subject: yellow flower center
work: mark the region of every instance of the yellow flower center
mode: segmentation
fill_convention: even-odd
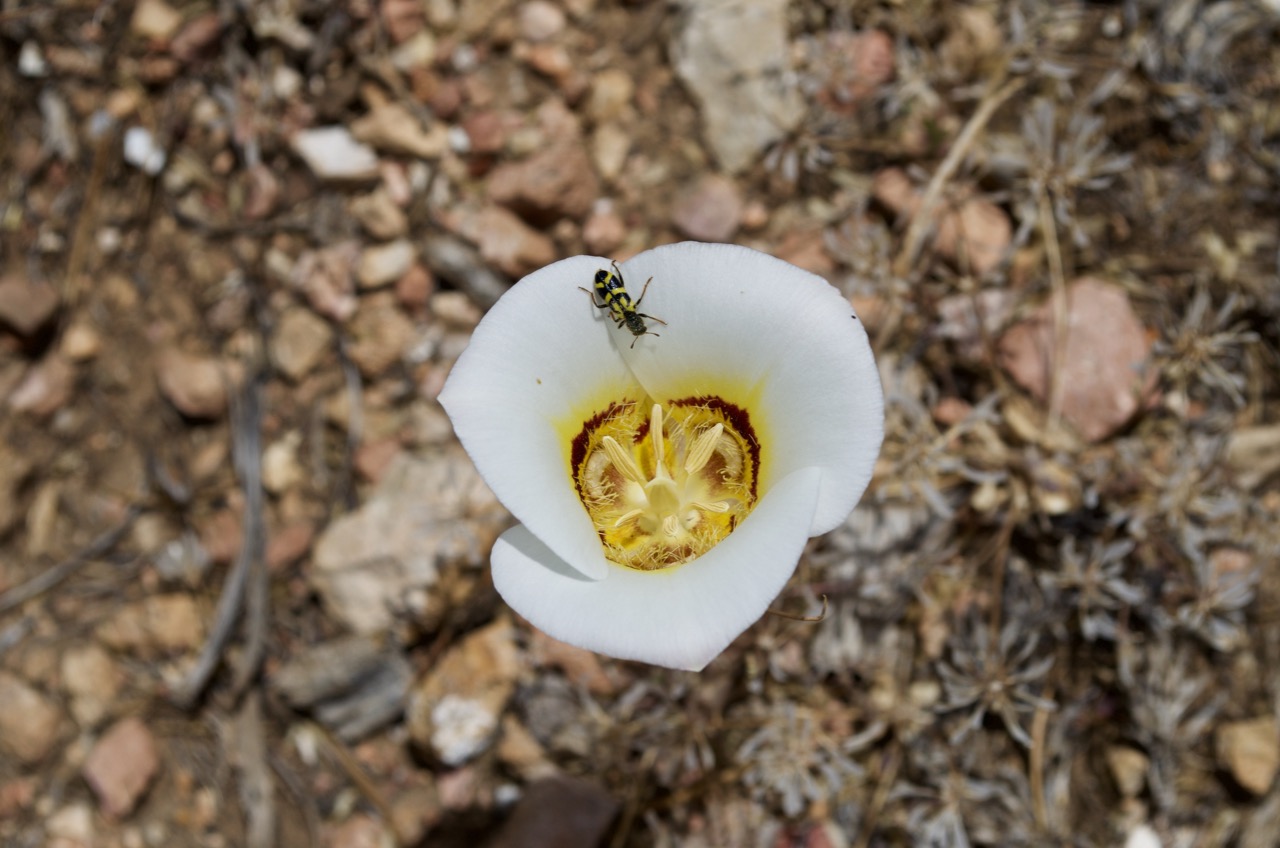
[[[745,410],[715,396],[670,401],[666,413],[658,403],[649,406],[633,401],[616,402],[584,423],[571,448],[571,466],[576,489],[598,532],[609,559],[621,565],[647,571],[671,567],[698,557],[725,538],[754,507],[761,450]]]

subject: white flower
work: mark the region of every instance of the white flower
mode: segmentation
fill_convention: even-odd
[[[493,580],[504,599],[531,623],[557,639],[609,655],[676,668],[700,670],[764,612],[792,574],[806,541],[843,523],[870,480],[883,435],[883,396],[865,332],[846,300],[824,280],[768,255],[734,245],[681,243],[640,253],[618,268],[644,319],[616,323],[583,292],[610,260],[582,255],[554,263],[522,279],[490,310],[452,371],[440,398],[464,447],[496,495],[521,523],[500,536],[492,552]]]

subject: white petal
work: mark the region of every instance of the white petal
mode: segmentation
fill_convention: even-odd
[[[762,443],[761,491],[800,468],[815,466],[824,471],[817,506],[810,528],[812,536],[827,532],[845,520],[868,484],[883,437],[883,395],[865,330],[847,300],[824,279],[768,255],[741,246],[687,242],[660,247],[637,255],[620,266],[629,288],[636,297],[649,277],[653,279],[640,310],[665,320],[660,338],[642,337],[633,350],[625,330],[613,337],[636,377],[654,399],[661,402],[705,394],[716,395],[747,408]]]
[[[493,306],[475,330],[470,343],[453,368],[439,399],[450,417],[459,438],[487,483],[510,512],[570,565],[587,576],[600,580],[609,570],[599,538],[572,484],[569,447],[583,420],[629,392],[639,400],[640,389],[608,335],[612,323],[602,320],[578,286],[590,289],[595,272],[609,264],[607,259],[579,255],[550,265],[522,279]]]
[[[673,668],[700,670],[764,613],[793,572],[807,538],[821,476],[817,469],[802,469],[778,482],[740,526],[705,556],[670,571],[646,573],[612,565],[606,580],[586,580],[556,556],[529,528],[517,526],[504,533],[495,544],[492,557],[494,584],[507,603],[535,626],[561,641],[619,658],[637,660]]]

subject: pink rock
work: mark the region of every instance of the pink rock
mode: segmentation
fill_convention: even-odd
[[[104,815],[117,819],[128,816],[145,793],[160,767],[154,739],[146,724],[134,716],[117,722],[99,739],[86,759],[82,771],[84,778],[97,796]]]
[[[999,339],[1000,363],[1016,381],[1042,402],[1047,402],[1055,367],[1062,392],[1061,413],[1088,441],[1101,441],[1129,422],[1155,387],[1157,375],[1148,358],[1152,344],[1122,289],[1098,279],[1085,277],[1068,286],[1063,349],[1055,357],[1055,330],[1052,303],[1047,301],[1028,318],[1012,327]]]
[[[488,189],[490,198],[535,223],[550,223],[561,217],[580,219],[589,212],[599,193],[599,182],[583,144],[577,121],[562,103],[552,101],[538,110],[538,124],[547,139],[547,147],[521,161],[499,165],[490,175]]]
[[[57,292],[50,286],[32,282],[24,278],[15,276],[5,276],[0,281],[0,324],[10,327],[21,336],[26,337],[33,335],[48,324],[58,309],[59,299]]]
[[[1012,226],[1006,214],[1000,207],[980,197],[969,197],[958,201],[942,198],[932,211],[935,221],[934,248],[953,265],[981,276],[1002,262],[1012,240]],[[876,174],[873,183],[873,197],[900,218],[910,219],[916,215],[923,201],[922,192],[917,190],[905,172],[897,168],[888,168]]]
[[[627,232],[626,224],[613,208],[595,209],[584,224],[582,235],[586,248],[591,254],[608,255],[623,242]]]
[[[0,670],[0,742],[0,755],[11,757],[19,763],[31,765],[41,761],[55,745],[63,719],[63,714],[52,700],[16,676]]]
[[[892,80],[895,74],[895,61],[893,39],[881,30],[872,29],[861,32],[834,32],[829,35],[825,53],[827,80],[819,97],[825,105],[837,111],[850,111],[873,95],[879,87]]]
[[[220,417],[226,410],[228,397],[227,393],[228,373],[219,360],[213,357],[190,354],[174,348],[167,348],[160,353],[156,362],[156,373],[161,392],[178,410],[188,417],[200,419],[211,419]]]
[[[557,256],[555,245],[547,236],[527,225],[514,214],[499,206],[489,206],[479,209],[460,209],[445,217],[445,225],[451,231],[476,244],[483,259],[509,276],[520,277],[555,260]]]
[[[673,223],[683,233],[693,239],[710,242],[726,242],[737,230],[741,222],[745,203],[735,183],[723,175],[711,174],[702,177],[682,194],[675,202],[672,212]]]
[[[14,411],[30,413],[38,417],[46,417],[61,408],[68,400],[72,391],[75,374],[73,366],[57,353],[46,356],[41,362],[29,369],[21,381],[8,397],[8,404]]]
[[[462,122],[462,127],[468,136],[471,152],[478,154],[492,154],[500,152],[504,147],[509,136],[521,123],[520,117],[514,113],[495,110],[482,110],[468,115]]]

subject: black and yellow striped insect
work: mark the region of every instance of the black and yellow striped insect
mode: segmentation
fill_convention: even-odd
[[[625,326],[634,336],[632,347],[641,335],[660,335],[649,331],[644,319],[649,319],[665,326],[666,322],[654,316],[640,313],[638,309],[653,278],[647,280],[639,298],[633,303],[616,262],[612,262],[613,272],[601,268],[596,273],[594,279],[595,294],[582,287],[578,287],[591,296],[592,304],[599,309],[609,309],[611,318],[619,328]],[[596,302],[597,294],[603,302]]]

